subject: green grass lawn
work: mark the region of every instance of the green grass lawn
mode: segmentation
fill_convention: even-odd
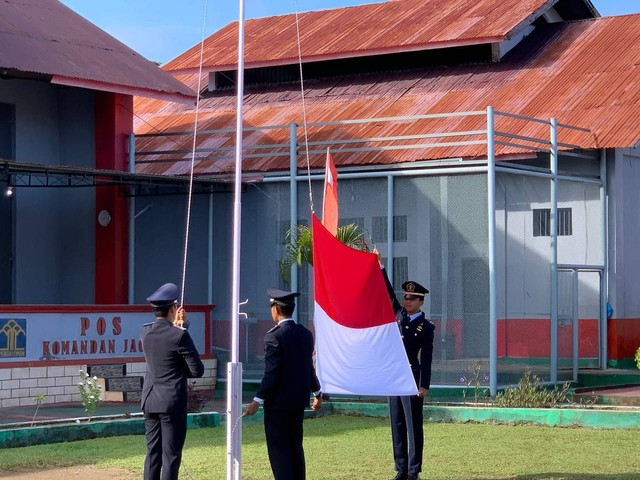
[[[422,479],[611,480],[640,480],[640,430],[606,430],[474,424],[425,424],[425,461]],[[334,415],[305,420],[305,447],[307,462],[307,476],[308,480],[389,479],[394,475],[388,420],[383,418],[351,417]],[[128,436],[49,445],[0,450],[0,468],[7,470],[86,464],[120,467],[131,470],[132,479],[141,477],[145,446],[143,436]],[[189,431],[186,444],[181,478],[187,480],[226,479],[225,427]],[[272,479],[267,457],[262,425],[250,425],[243,428],[243,480]]]

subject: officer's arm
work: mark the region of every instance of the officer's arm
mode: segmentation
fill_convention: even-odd
[[[387,275],[386,268],[382,267],[381,269],[382,273],[385,283],[392,305],[394,313],[396,313],[401,310],[402,307],[396,298],[394,290],[392,285]]]
[[[261,383],[255,396],[264,400],[270,398],[272,393],[280,379],[282,367],[282,356],[276,336],[272,334],[268,334],[265,338],[265,372]]]
[[[421,370],[420,383],[419,387],[424,388],[428,390],[430,386],[431,374],[431,370],[433,351],[434,333],[435,327],[429,322],[425,320],[425,327],[426,331],[420,353],[420,360]]]
[[[182,334],[178,348],[178,352],[184,359],[187,369],[187,377],[192,378],[198,378],[203,376],[204,372],[204,366],[201,360],[198,352],[189,333],[185,330]]]

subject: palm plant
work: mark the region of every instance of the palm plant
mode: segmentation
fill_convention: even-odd
[[[313,266],[312,239],[312,235],[311,228],[305,225],[298,224],[295,228],[296,235],[292,237],[290,228],[286,233],[284,248],[285,251],[279,263],[280,274],[284,281],[288,284],[290,283],[290,275],[291,267],[295,262],[299,267],[306,263]],[[370,250],[365,238],[365,232],[356,224],[352,223],[338,227],[336,238],[341,242],[350,247],[364,251],[369,252]]]

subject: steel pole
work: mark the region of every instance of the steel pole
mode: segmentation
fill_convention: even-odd
[[[238,39],[237,107],[234,192],[233,237],[232,284],[231,315],[232,328],[231,361],[228,367],[227,406],[227,480],[241,480],[241,455],[242,427],[240,419],[242,403],[242,366],[239,362],[239,311],[241,224],[241,187],[242,165],[243,123],[244,50],[244,0],[239,0]]]
[[[394,267],[393,263],[394,249],[394,241],[393,232],[394,234],[393,218],[395,205],[394,204],[394,180],[393,176],[389,175],[387,177],[387,239],[386,237],[387,245],[387,263],[386,268],[388,277],[394,287],[393,283],[394,279]]]
[[[579,285],[579,269],[573,269],[573,287],[572,285],[573,292],[573,314],[572,337],[572,354],[573,382],[577,382],[578,378],[579,360]]]
[[[129,237],[128,266],[128,303],[131,305],[135,303],[135,216],[136,218],[135,211],[136,206],[134,192],[135,194],[135,186],[130,186],[129,209]],[[129,136],[129,141],[128,145],[129,151],[129,173],[135,173],[135,134],[131,133]]]
[[[607,194],[608,196],[607,180],[606,150],[602,149],[600,156],[600,177],[601,181],[600,190],[601,218],[602,258],[604,268],[600,275],[600,323],[599,321],[600,365],[600,369],[606,369],[608,361],[607,338],[607,325],[608,321],[607,314],[608,288],[608,215]]]
[[[496,255],[496,231],[495,194],[495,120],[493,107],[487,107],[487,205],[488,223],[489,277],[489,317],[490,327],[489,331],[490,339],[489,349],[490,359],[489,373],[490,379],[490,392],[491,396],[496,396],[497,392],[497,308]]]
[[[297,125],[291,122],[290,127],[290,215],[290,239],[292,243],[295,243],[298,233],[297,228],[298,206],[297,202],[298,198],[297,173]],[[298,273],[299,271],[297,262],[293,262],[290,269],[291,287],[291,291],[298,292]],[[298,319],[298,308],[293,313],[293,318],[297,323]]]
[[[550,380],[553,384],[557,383],[558,365],[558,267],[557,262],[558,252],[557,235],[558,231],[557,212],[558,168],[557,120],[553,117],[550,122],[550,168],[552,175],[550,186],[551,201],[550,210],[550,248],[551,252],[550,285]]]

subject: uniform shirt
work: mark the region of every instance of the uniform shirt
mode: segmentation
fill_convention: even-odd
[[[265,335],[265,373],[254,399],[260,403],[264,402],[265,406],[271,408],[305,408],[309,406],[309,397],[311,392],[319,392],[320,386],[313,365],[312,357],[314,346],[313,336],[309,330],[303,326],[296,323],[291,319],[283,319]]]
[[[141,404],[143,411],[149,413],[169,413],[186,412],[187,404],[187,378],[202,377],[204,371],[204,367],[191,337],[185,329],[175,326],[166,319],[157,319],[156,321],[143,327],[140,335],[147,365],[143,388]]]

